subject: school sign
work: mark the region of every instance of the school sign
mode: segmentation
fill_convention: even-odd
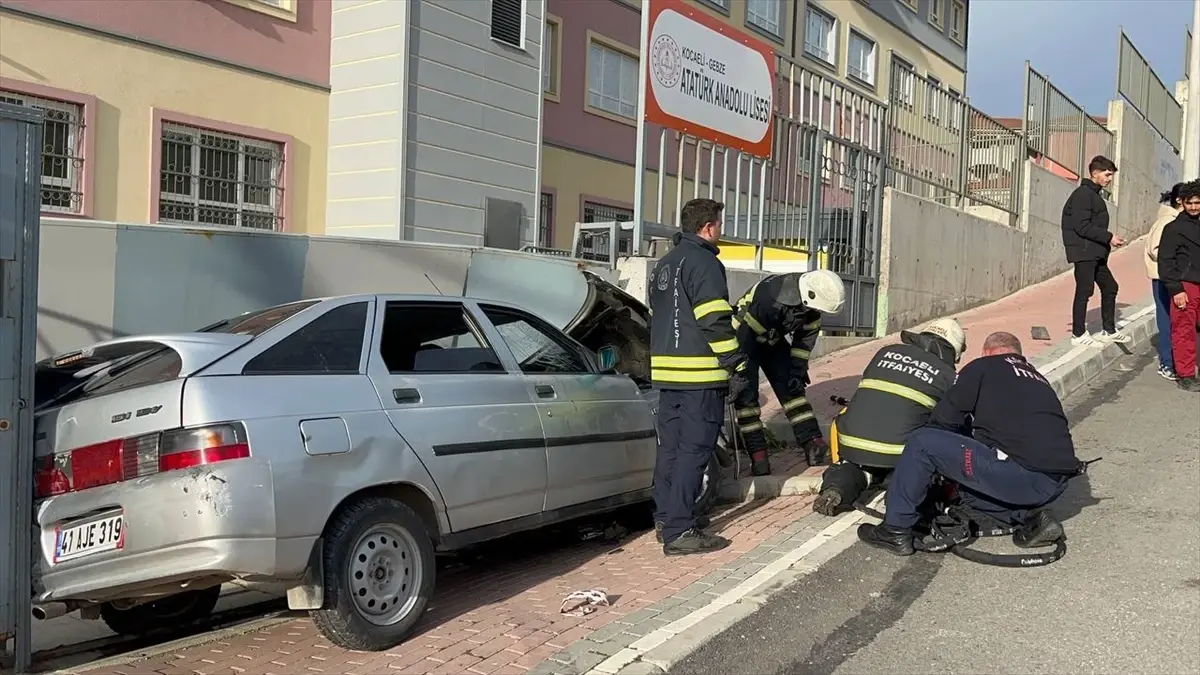
[[[726,25],[678,0],[650,0],[650,29],[645,46],[647,74],[646,119],[659,125],[761,157],[769,157],[772,149],[776,64],[774,51],[766,44]]]

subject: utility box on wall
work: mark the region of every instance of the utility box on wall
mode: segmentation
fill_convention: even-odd
[[[0,497],[9,508],[0,509],[0,668],[12,668],[17,673],[25,672],[30,664],[31,642],[31,591],[33,440],[33,378],[36,338],[38,230],[39,226],[42,134],[42,112],[31,109],[0,103]]]

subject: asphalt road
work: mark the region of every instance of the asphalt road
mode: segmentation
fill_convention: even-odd
[[[774,595],[762,609],[730,628],[670,670],[671,675],[866,673],[1200,673],[1200,396],[1184,393],[1157,375],[1147,349],[1129,356],[1066,404],[1080,458],[1104,457],[1086,476],[1076,480],[1054,509],[1065,524],[1069,549],[1064,559],[1044,568],[1010,569],[978,565],[948,555],[920,554],[900,559],[858,543],[795,584]],[[1002,539],[987,542],[987,550],[1016,550]]]

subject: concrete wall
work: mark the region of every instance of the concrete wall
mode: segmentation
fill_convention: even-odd
[[[1113,192],[1123,215],[1117,232],[1130,239],[1147,233],[1157,216],[1160,194],[1182,179],[1182,163],[1180,157],[1154,128],[1126,101],[1120,99],[1109,102],[1109,127],[1114,130],[1114,159],[1119,169],[1114,181]]]
[[[413,0],[409,2],[338,3],[333,15],[329,233],[336,235],[468,245],[483,245],[487,198],[515,201],[521,206],[520,225],[522,242],[533,242],[537,213],[541,89],[540,66],[544,2],[535,0],[525,3],[524,48],[509,47],[490,38],[490,3],[473,0]]]
[[[293,235],[228,229],[214,230],[42,218],[37,329],[39,358],[118,336],[148,332],[188,331],[238,313],[300,299],[352,293],[408,293],[462,295],[471,261],[481,254],[478,247]],[[544,265],[561,265],[574,269],[579,262],[489,248],[484,256],[494,268],[496,255],[533,259]],[[616,275],[596,269],[604,277],[616,282]]]

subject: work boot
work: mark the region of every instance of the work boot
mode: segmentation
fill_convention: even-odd
[[[694,518],[695,528],[702,529],[708,528],[711,522],[709,517],[701,515]],[[664,525],[663,521],[655,521],[655,530],[657,543],[662,544],[664,543],[662,533]]]
[[[883,524],[878,525],[870,524],[860,524],[857,531],[859,539],[869,545],[899,556],[905,556],[912,555],[915,551],[913,534],[910,529],[893,527]]]
[[[813,504],[813,511],[825,516],[834,516],[840,508],[843,502],[843,496],[839,490],[835,488],[827,488],[822,490]]]
[[[1200,391],[1200,378],[1194,377],[1185,378],[1181,376],[1177,381],[1177,386],[1184,391],[1195,393]]]
[[[751,455],[751,476],[763,476],[770,475],[771,469],[767,451],[764,450],[756,452]]]
[[[1035,548],[1053,545],[1064,536],[1064,530],[1061,524],[1048,510],[1034,511],[1012,534],[1013,544],[1020,548]]]
[[[672,556],[707,553],[723,549],[730,545],[731,541],[722,537],[704,532],[696,528],[691,528],[671,542],[664,544],[663,553],[667,556]]]
[[[830,462],[830,448],[827,442],[821,436],[816,436],[804,442],[801,447],[806,459],[807,464],[811,467],[828,465]]]

